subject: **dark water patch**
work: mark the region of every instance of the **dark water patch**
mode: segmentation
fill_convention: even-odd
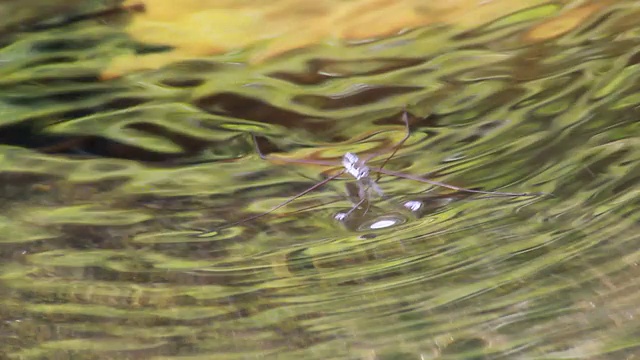
[[[301,86],[319,85],[333,78],[347,78],[355,76],[367,76],[378,75],[413,66],[420,64],[424,60],[416,59],[400,59],[396,58],[382,59],[365,59],[352,60],[348,61],[337,59],[312,59],[306,64],[306,68],[304,72],[293,73],[289,72],[276,72],[269,75],[272,77],[285,80]]]
[[[51,14],[42,15],[42,19],[33,24],[28,25],[24,30],[31,31],[39,31],[57,28],[71,25],[78,22],[100,20],[106,23],[116,21],[121,22],[127,20],[122,18],[123,15],[128,16],[132,16],[136,13],[145,12],[145,7],[143,3],[125,7],[121,6],[114,1],[108,1],[103,3],[104,9],[94,9],[81,13],[61,15],[57,17],[52,17]]]

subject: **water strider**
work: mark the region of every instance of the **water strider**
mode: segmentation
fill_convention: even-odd
[[[283,207],[297,199],[319,188],[346,173],[355,179],[358,189],[358,200],[349,211],[340,215],[337,219],[344,220],[354,211],[359,208],[366,202],[372,199],[374,193],[381,198],[384,194],[378,183],[382,174],[421,182],[462,192],[500,196],[514,197],[535,196],[544,195],[540,193],[521,193],[475,190],[456,186],[401,172],[384,169],[385,164],[390,160],[409,137],[410,133],[408,114],[404,111],[402,117],[405,127],[405,137],[388,150],[372,154],[364,159],[360,159],[357,155],[349,152],[345,153],[341,162],[304,159],[289,159],[263,154],[259,147],[256,136],[252,134],[257,154],[264,160],[304,164],[310,164],[335,167],[342,166],[341,170],[266,211],[234,222],[224,224],[217,229],[221,229],[256,219],[269,214]],[[387,156],[380,167],[370,167],[366,164],[373,159],[384,154],[391,150],[391,155]],[[377,173],[377,178],[373,178],[370,173]]]

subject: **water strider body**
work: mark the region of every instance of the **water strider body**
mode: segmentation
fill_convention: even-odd
[[[315,190],[346,173],[354,178],[358,187],[358,202],[346,213],[341,216],[339,220],[343,220],[367,201],[371,199],[373,191],[382,198],[383,192],[378,183],[382,174],[421,182],[462,192],[512,197],[533,196],[544,195],[540,193],[517,193],[476,190],[459,187],[409,174],[384,169],[385,165],[396,153],[409,137],[410,133],[408,117],[406,110],[402,117],[405,127],[405,136],[391,148],[391,155],[385,158],[380,167],[368,167],[367,162],[386,153],[384,152],[370,155],[364,160],[360,159],[356,154],[348,152],[344,155],[341,162],[319,160],[283,158],[264,154],[260,150],[256,137],[252,134],[257,154],[264,160],[275,160],[283,162],[329,166],[342,166],[341,170],[306,189],[267,211],[233,222],[222,225],[219,229],[253,220],[271,213],[285,206],[295,200]],[[375,180],[370,176],[374,172],[378,174]]]
[[[383,192],[378,185],[377,182],[370,177],[371,170],[364,161],[361,161],[357,155],[347,152],[343,157],[342,163],[345,171],[356,179],[359,189],[359,198],[362,199],[370,193],[370,190],[374,190],[381,198],[383,196]]]

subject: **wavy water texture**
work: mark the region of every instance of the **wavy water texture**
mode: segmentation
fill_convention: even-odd
[[[145,2],[144,11],[95,12],[8,32],[0,49],[0,260],[0,355],[16,359],[559,359],[633,359],[640,351],[640,292],[638,202],[640,167],[638,108],[640,5],[633,1],[513,2],[460,2],[461,10],[427,11],[410,2],[407,8],[387,1],[317,1],[305,18],[281,10],[298,6],[294,0],[259,6],[251,2],[223,2],[215,11],[228,21],[225,6],[270,17],[273,45],[239,25],[236,38],[216,33],[216,52],[191,51],[180,42],[202,30],[187,15],[210,19],[206,1],[191,1],[175,9],[182,36],[142,37],[131,29],[153,20],[163,1]],[[351,209],[354,191],[348,178],[336,179],[268,215],[241,221],[270,209],[338,171],[343,153],[379,154],[375,167],[406,134],[401,115],[406,107],[411,135],[384,168],[478,190],[543,193],[547,195],[511,198],[471,194],[385,174],[377,183],[385,193],[340,222],[334,217]],[[340,13],[348,20],[355,9],[365,9],[340,28],[326,28]],[[287,32],[293,20],[313,23],[298,35]],[[399,25],[391,15],[408,9],[416,16]],[[385,10],[389,23],[365,27]],[[112,71],[126,52],[131,66]],[[251,133],[260,148],[271,160],[258,157]],[[493,16],[482,17],[482,6],[491,7]],[[341,41],[321,43],[330,35]]]

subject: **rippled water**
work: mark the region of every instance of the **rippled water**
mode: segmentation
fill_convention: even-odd
[[[601,2],[585,17],[590,2],[542,5],[469,29],[434,25],[367,42],[317,45],[249,65],[241,53],[201,57],[105,80],[99,79],[111,56],[121,49],[133,49],[141,56],[166,54],[163,45],[135,43],[118,25],[136,14],[111,13],[42,23],[5,33],[0,51],[0,164],[2,211],[0,217],[0,356],[19,359],[549,359],[633,359],[640,356],[640,270],[638,266],[639,95],[640,7],[635,1]],[[551,194],[547,196],[509,198],[475,195],[385,175],[378,182],[386,196],[341,222],[334,217],[352,206],[345,189],[351,180],[339,178],[266,216],[235,224],[277,205],[334,173],[339,168],[287,162],[293,160],[339,161],[346,151],[368,154],[386,150],[405,135],[401,115],[407,106],[411,135],[385,168],[473,189]],[[250,133],[256,133],[259,147],[274,161],[262,160],[257,154]]]

